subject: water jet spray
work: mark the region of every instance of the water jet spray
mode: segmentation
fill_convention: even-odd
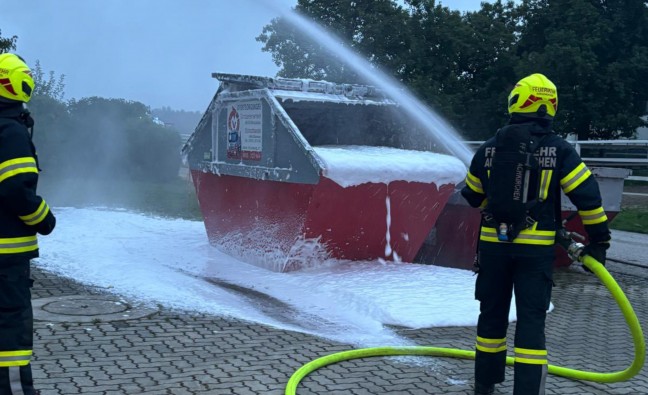
[[[277,11],[281,12],[283,18],[306,34],[313,40],[326,47],[329,51],[338,55],[350,67],[369,82],[379,88],[389,97],[399,104],[403,110],[425,130],[434,136],[435,140],[439,145],[459,159],[466,165],[470,163],[473,153],[463,142],[458,134],[450,124],[410,93],[405,86],[392,77],[383,72],[370,62],[348,47],[342,44],[342,40],[315,22],[310,20],[296,11],[278,6],[272,2],[272,7]]]

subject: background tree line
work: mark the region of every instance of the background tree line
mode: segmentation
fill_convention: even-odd
[[[648,100],[648,2],[641,0],[529,0],[483,3],[477,12],[461,12],[445,7],[433,0],[297,0],[296,9],[328,28],[375,65],[401,81],[454,125],[468,139],[486,139],[506,121],[506,100],[513,83],[531,72],[543,72],[559,87],[559,109],[554,128],[561,134],[576,133],[580,139],[631,137],[642,122]],[[30,108],[36,119],[35,143],[40,147],[42,167],[51,175],[89,178],[164,181],[176,176],[180,165],[180,138],[178,131],[189,134],[200,115],[174,111],[168,108],[152,111],[144,104],[125,100],[94,97],[64,101],[64,77],[45,72],[37,62],[32,66],[38,84]],[[346,63],[279,17],[264,27],[258,39],[280,67],[279,76],[321,79],[337,82],[357,82],[362,80]],[[2,38],[0,31],[0,53],[16,49],[17,37]],[[172,127],[154,122],[154,114],[172,123]]]
[[[34,142],[39,151],[39,161],[48,178],[74,178],[111,181],[144,181],[162,182],[177,178],[181,162],[180,151],[182,141],[175,127],[156,122],[150,108],[139,102],[117,99],[91,97],[68,101],[64,100],[64,76],[56,76],[54,72],[44,73],[39,62],[30,65],[37,86],[29,105],[29,109],[35,119]],[[16,50],[17,36],[0,39],[0,53]],[[165,113],[172,114],[174,110],[166,109]]]
[[[443,6],[434,0],[298,0],[296,10],[323,25],[378,67],[402,82],[423,100],[447,119],[468,139],[486,139],[507,121],[506,104],[508,94],[517,80],[533,72],[544,73],[558,86],[559,110],[553,128],[560,134],[574,133],[581,139],[610,139],[632,137],[637,128],[646,124],[642,118],[648,111],[648,2],[641,0],[530,0],[483,3],[478,11],[461,13]],[[257,38],[280,68],[279,75],[285,77],[323,79],[335,82],[357,82],[362,80],[343,61],[282,18],[277,18],[270,23]]]

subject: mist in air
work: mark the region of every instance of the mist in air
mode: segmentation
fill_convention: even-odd
[[[388,326],[473,325],[476,305],[470,292],[472,277],[467,273],[431,266],[364,262],[357,266],[342,261],[301,273],[287,274],[268,272],[220,253],[208,244],[193,188],[181,165],[180,149],[192,129],[155,114],[156,109],[184,110],[203,115],[219,84],[211,76],[212,72],[272,76],[279,70],[255,39],[265,26],[297,2],[272,0],[227,2],[204,0],[183,3],[172,0],[113,1],[100,3],[72,0],[60,4],[42,0],[34,0],[30,7],[30,24],[24,24],[24,5],[15,2],[4,5],[2,35],[18,35],[18,51],[31,65],[38,59],[45,71],[65,76],[65,95],[58,108],[47,102],[31,102],[37,125],[36,142],[43,170],[39,190],[59,218],[58,231],[41,241],[42,255],[36,265],[66,277],[148,303],[161,303],[170,308],[225,315],[311,333],[360,344],[398,343],[401,339]],[[373,70],[362,76],[408,107],[412,117],[438,135],[438,144],[464,160],[465,153],[444,121],[416,101],[403,87],[349,52],[353,68]],[[295,15],[294,22],[333,51],[347,51],[320,29]],[[259,290],[271,306],[258,310],[249,293],[226,292],[237,287]],[[415,277],[421,285],[405,291],[401,286]],[[315,289],[319,294],[303,305],[302,295]],[[351,305],[350,311],[336,311],[335,305]],[[301,319],[280,313],[287,308]],[[124,279],[124,269],[133,274]]]

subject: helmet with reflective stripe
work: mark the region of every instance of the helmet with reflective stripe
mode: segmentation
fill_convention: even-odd
[[[8,53],[0,54],[0,101],[9,102],[29,102],[35,86],[34,80],[32,76],[31,71],[22,58],[14,54]]]
[[[542,118],[553,118],[556,114],[558,103],[558,99],[556,86],[547,77],[542,74],[537,73],[527,76],[516,83],[508,98],[508,114],[518,114]]]

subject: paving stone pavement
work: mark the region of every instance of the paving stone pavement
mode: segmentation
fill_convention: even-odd
[[[283,394],[291,374],[304,364],[321,356],[350,349],[350,345],[337,343],[309,335],[233,319],[161,309],[144,317],[114,321],[68,322],[36,321],[33,368],[36,383],[42,395],[197,394]],[[577,269],[570,268],[556,271],[553,299],[554,311],[549,315],[547,335],[550,363],[573,368],[597,371],[612,371],[625,369],[633,359],[633,343],[621,313],[607,291],[596,278]],[[323,368],[307,376],[298,387],[297,395],[328,394],[472,394],[472,361],[449,358],[419,357],[377,357],[343,362]],[[648,375],[645,368],[631,381],[611,384],[597,384],[550,376],[547,382],[547,394],[648,394]],[[423,345],[468,349],[473,349],[475,327],[443,327],[416,330],[398,329],[399,333]],[[105,294],[104,290],[94,289],[34,268],[33,299],[78,295],[91,297]],[[610,269],[632,303],[642,324],[648,325],[648,270],[628,273],[621,264],[608,264]],[[512,394],[512,369],[508,368],[506,382],[497,388],[496,394]],[[511,327],[509,345],[513,343]]]

